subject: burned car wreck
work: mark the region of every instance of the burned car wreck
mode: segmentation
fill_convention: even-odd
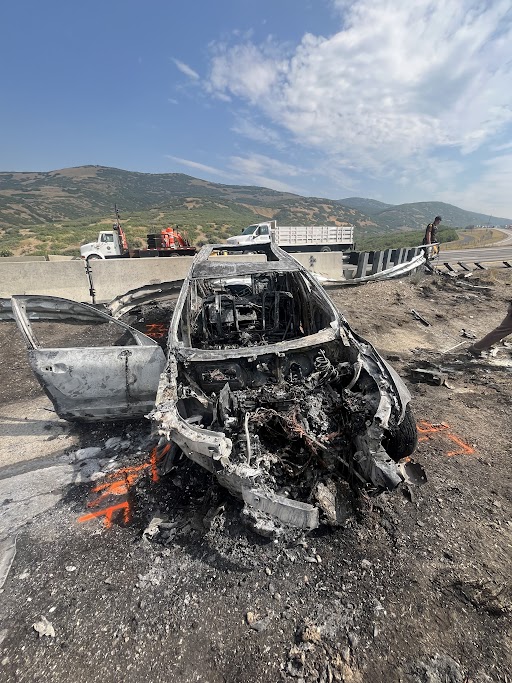
[[[368,342],[355,334],[312,275],[293,258],[274,244],[265,246],[263,262],[223,261],[216,254],[223,246],[204,246],[194,261],[180,293],[169,331],[167,365],[161,376],[155,406],[149,417],[157,423],[159,432],[194,461],[214,474],[221,485],[244,501],[243,516],[256,531],[270,535],[286,527],[316,529],[321,519],[336,524],[344,489],[342,482],[353,481],[376,491],[393,489],[408,477],[407,464],[397,462],[412,453],[417,442],[415,421],[409,406],[410,396],[401,379]]]
[[[15,319],[28,347],[29,364],[60,417],[71,421],[126,420],[148,416],[162,437],[173,444],[161,473],[176,465],[179,451],[215,476],[219,483],[244,502],[243,518],[258,532],[269,536],[288,528],[314,529],[323,521],[333,525],[342,523],[353,484],[375,493],[396,488],[402,481],[422,483],[422,475],[406,457],[414,451],[417,439],[415,422],[409,405],[410,395],[399,377],[370,344],[353,331],[312,274],[276,245],[270,243],[249,259],[241,254],[222,257],[223,245],[205,246],[195,258],[186,280],[145,286],[126,293],[102,308],[51,296],[19,295],[0,303],[0,319]]]

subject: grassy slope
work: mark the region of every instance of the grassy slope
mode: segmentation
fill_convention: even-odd
[[[134,246],[142,246],[146,234],[168,225],[179,224],[194,242],[221,241],[250,223],[273,218],[281,224],[322,224],[355,225],[358,244],[377,244],[379,236],[394,230],[423,229],[436,213],[442,213],[445,224],[466,225],[483,217],[449,205],[432,202],[395,206],[360,198],[349,198],[355,208],[344,206],[342,202],[283,193],[261,187],[224,185],[212,183],[183,174],[145,174],[95,166],[88,166],[45,173],[0,173],[0,250],[9,250],[15,254],[78,253],[79,245],[94,239],[100,229],[110,229],[114,202],[120,207],[123,223]],[[372,216],[360,212],[356,206],[365,207]],[[405,240],[415,242],[416,237],[409,233]]]
[[[367,216],[331,200],[302,197],[258,187],[230,186],[211,183],[180,174],[143,174],[98,167],[81,167],[57,172],[32,174],[0,174],[0,249],[7,249],[17,255],[54,253],[77,254],[79,245],[95,238],[100,229],[110,229],[113,204],[117,203],[121,207],[122,220],[133,246],[141,246],[147,233],[168,225],[179,224],[194,242],[221,241],[251,223],[274,218],[282,224],[355,224],[363,233],[378,229]]]

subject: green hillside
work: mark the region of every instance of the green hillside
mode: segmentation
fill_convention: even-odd
[[[339,200],[342,205],[355,209],[369,216],[372,216],[379,213],[385,209],[393,207],[393,205],[372,199],[359,197],[351,197]]]
[[[377,223],[380,228],[388,230],[400,230],[423,229],[437,215],[442,215],[442,224],[447,227],[483,225],[489,225],[502,226],[512,223],[511,219],[496,217],[464,210],[453,205],[441,202],[421,202],[396,205],[387,205],[375,200],[360,198],[347,198],[339,201],[344,205],[352,207],[370,216],[373,221]]]
[[[100,229],[110,229],[114,204],[120,207],[123,223],[134,246],[142,246],[145,235],[168,225],[179,224],[195,243],[221,241],[251,223],[272,219],[291,224],[320,224],[355,225],[361,234],[371,234],[379,229],[370,218],[333,200],[304,197],[259,187],[220,185],[181,174],[145,174],[94,166],[86,166],[45,173],[0,173],[0,251],[6,250],[16,254],[39,254],[52,253],[79,254],[79,245],[95,238]]]
[[[98,166],[84,166],[42,173],[0,173],[0,253],[29,254],[61,253],[78,254],[80,245],[95,238],[100,229],[110,229],[115,202],[120,208],[123,222],[132,246],[143,246],[146,234],[168,225],[180,225],[195,243],[221,241],[251,223],[273,219],[284,225],[326,224],[355,225],[358,245],[392,231],[423,230],[436,214],[443,215],[443,226],[447,227],[486,224],[489,217],[439,202],[426,202],[393,206],[370,199],[353,197],[338,201],[279,192],[263,187],[217,184],[179,173],[161,174],[145,174]],[[494,225],[510,223],[508,219],[492,218]]]

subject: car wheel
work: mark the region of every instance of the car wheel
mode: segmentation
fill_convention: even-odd
[[[387,453],[393,460],[397,461],[412,454],[417,446],[417,430],[415,418],[410,405],[407,405],[404,418],[400,424],[393,429],[387,432],[383,441],[383,445]]]
[[[94,254],[87,257],[87,261],[89,262],[93,260],[97,260],[101,259],[101,257],[97,255]]]
[[[323,247],[322,247],[320,251],[323,252],[331,252],[331,251],[330,247],[325,246]]]

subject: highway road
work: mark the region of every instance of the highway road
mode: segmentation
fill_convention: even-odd
[[[469,249],[461,250],[441,250],[439,257],[441,263],[445,262],[452,263],[460,261],[473,263],[476,261],[490,262],[495,261],[512,261],[512,230],[502,230],[506,237],[501,241],[496,243],[492,246],[484,248]]]

